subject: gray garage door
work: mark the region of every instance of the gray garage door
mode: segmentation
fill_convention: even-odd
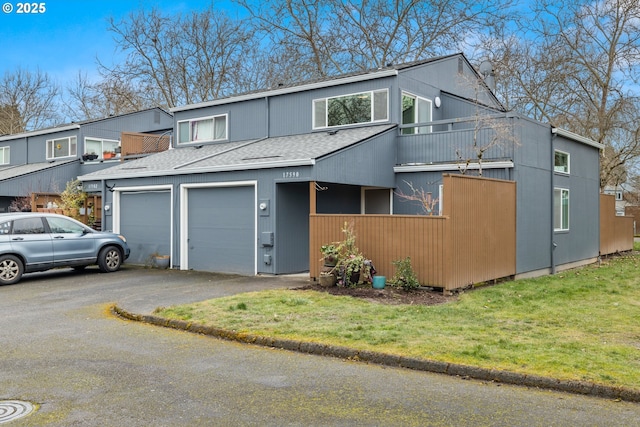
[[[255,199],[253,186],[234,187],[194,188],[188,189],[188,268],[196,270],[244,274],[251,275],[255,274],[255,247],[256,243],[255,228]]]
[[[171,220],[170,214],[171,206],[171,195],[170,190],[164,191],[123,192],[120,196],[120,231],[127,238],[127,242],[131,249],[131,254],[127,262],[135,264],[144,264],[152,253],[157,252],[164,255],[170,255],[170,242]]]

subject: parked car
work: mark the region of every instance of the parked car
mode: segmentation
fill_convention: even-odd
[[[102,272],[113,272],[118,270],[131,253],[124,236],[113,233],[96,231],[78,221],[62,215],[46,213],[1,213],[0,218],[0,286],[18,282],[24,273],[47,270],[58,267],[72,267],[79,270],[96,263]]]

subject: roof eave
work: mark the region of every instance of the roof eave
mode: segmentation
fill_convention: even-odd
[[[574,141],[582,143],[586,145],[591,146],[600,150],[605,148],[604,144],[595,141],[591,139],[569,131],[565,130],[561,128],[554,127],[552,126],[551,130],[552,134],[557,134],[555,135],[561,136]]]
[[[83,175],[78,177],[78,181],[96,181],[135,178],[145,178],[163,176],[172,176],[192,174],[227,172],[250,170],[266,169],[290,167],[309,166],[315,165],[315,159],[297,159],[292,160],[269,162],[229,165],[201,167],[195,167],[179,170],[175,169],[161,170],[157,170],[145,172],[120,173],[93,177],[89,175]]]
[[[395,69],[390,69],[352,76],[319,82],[305,84],[278,89],[267,90],[244,95],[234,96],[210,101],[171,108],[170,111],[172,113],[220,105],[270,97],[292,93],[305,91],[346,84],[394,76],[398,75],[399,71]]]

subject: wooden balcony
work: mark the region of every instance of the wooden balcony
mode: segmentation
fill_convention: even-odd
[[[129,132],[121,132],[121,153],[120,160],[122,161],[134,159],[146,156],[155,153],[165,151],[171,146],[171,134],[167,133],[161,135]]]

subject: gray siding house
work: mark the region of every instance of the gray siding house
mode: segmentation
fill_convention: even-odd
[[[311,191],[315,191],[316,213],[366,214],[420,214],[420,207],[399,199],[397,191],[407,192],[409,183],[439,196],[443,173],[466,173],[517,181],[517,273],[523,275],[541,274],[562,267],[593,261],[599,254],[599,157],[601,145],[574,134],[505,111],[483,79],[461,53],[371,71],[265,90],[173,109],[174,142],[171,150],[80,176],[85,188],[102,193],[106,226],[126,235],[133,252],[129,262],[142,263],[153,252],[170,254],[174,268],[249,274],[285,274],[309,270],[309,222]]]
[[[0,212],[6,212],[12,201],[17,197],[25,197],[33,193],[58,193],[64,190],[67,182],[75,179],[79,176],[112,166],[120,160],[115,153],[120,145],[120,139],[122,131],[157,133],[172,131],[173,125],[172,115],[158,108],[111,117],[69,124],[45,129],[0,137]],[[103,152],[114,153],[112,158],[108,158]]]

